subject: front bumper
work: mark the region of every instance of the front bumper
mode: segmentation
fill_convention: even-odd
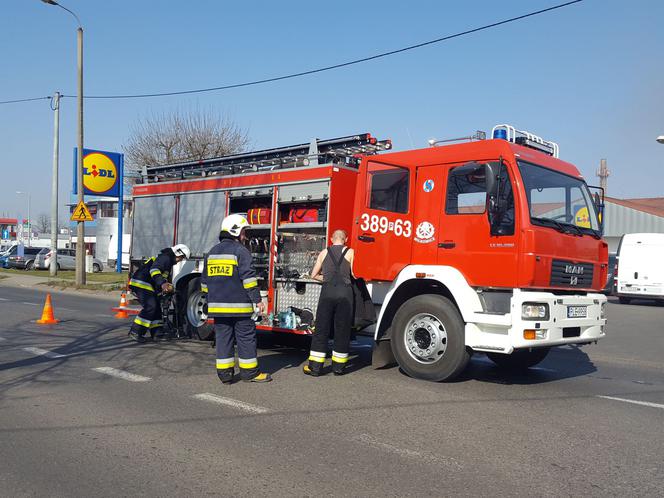
[[[466,324],[466,344],[477,351],[510,353],[517,349],[547,347],[569,344],[585,344],[597,341],[605,336],[606,319],[601,316],[602,308],[607,301],[607,297],[600,293],[571,295],[556,295],[552,293],[515,290],[511,301],[509,313],[502,315],[475,314],[477,321]],[[546,320],[524,320],[521,315],[522,304],[535,302],[548,304],[549,314]],[[568,310],[569,306],[586,306],[586,318],[568,318]],[[533,339],[524,338],[525,331],[529,331],[527,335],[534,333],[537,338]]]

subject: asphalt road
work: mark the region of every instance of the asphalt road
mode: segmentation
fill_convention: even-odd
[[[437,384],[410,379],[396,368],[375,371],[370,365],[370,342],[366,337],[354,344],[350,375],[309,378],[300,373],[308,352],[306,339],[261,335],[260,364],[276,378],[273,383],[221,385],[214,372],[214,353],[206,342],[178,342],[138,345],[126,339],[127,322],[112,318],[110,301],[67,294],[52,296],[59,325],[41,326],[32,322],[40,316],[45,293],[39,290],[4,287],[0,284],[0,496],[443,496],[498,495],[521,496],[662,496],[664,480],[664,306],[610,304],[608,337],[596,346],[558,348],[527,375],[506,374],[477,354],[464,376],[455,383]]]

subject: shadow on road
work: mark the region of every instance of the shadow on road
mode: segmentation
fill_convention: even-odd
[[[474,354],[466,369],[454,382],[465,382],[473,380],[483,382],[511,385],[527,385],[540,384],[557,381],[564,379],[584,376],[598,371],[592,360],[579,346],[565,346],[557,348],[552,348],[544,361],[534,367],[520,371],[510,371],[496,365],[484,354]]]

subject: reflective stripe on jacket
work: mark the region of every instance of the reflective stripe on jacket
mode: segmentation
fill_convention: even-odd
[[[162,251],[158,256],[147,259],[143,264],[132,276],[129,282],[130,286],[154,292],[160,290],[162,284],[168,281],[167,279],[175,263],[175,256],[171,249],[167,248]]]
[[[252,263],[251,253],[237,240],[229,238],[223,238],[220,243],[214,246],[206,257],[201,282],[201,290],[208,293],[208,315],[220,317],[237,317],[250,316],[254,310],[253,305],[261,301],[257,278]]]

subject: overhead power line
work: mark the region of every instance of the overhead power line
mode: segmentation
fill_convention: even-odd
[[[295,78],[333,70],[382,58],[450,40],[518,21],[531,17],[566,7],[584,1],[582,0],[573,0],[567,2],[482,26],[402,48],[354,60],[300,72],[252,81],[213,87],[200,89],[177,91],[156,93],[113,95],[94,95],[84,96],[85,99],[127,99],[160,97],[193,94],[226,90],[263,84]],[[11,103],[20,101],[7,101],[0,104]],[[66,94],[62,97],[77,97]],[[38,99],[24,99],[21,101],[36,100]]]
[[[0,101],[0,104],[8,104],[26,102],[50,99],[51,97],[46,96],[48,97],[38,97],[32,98],[20,99],[4,101]]]

